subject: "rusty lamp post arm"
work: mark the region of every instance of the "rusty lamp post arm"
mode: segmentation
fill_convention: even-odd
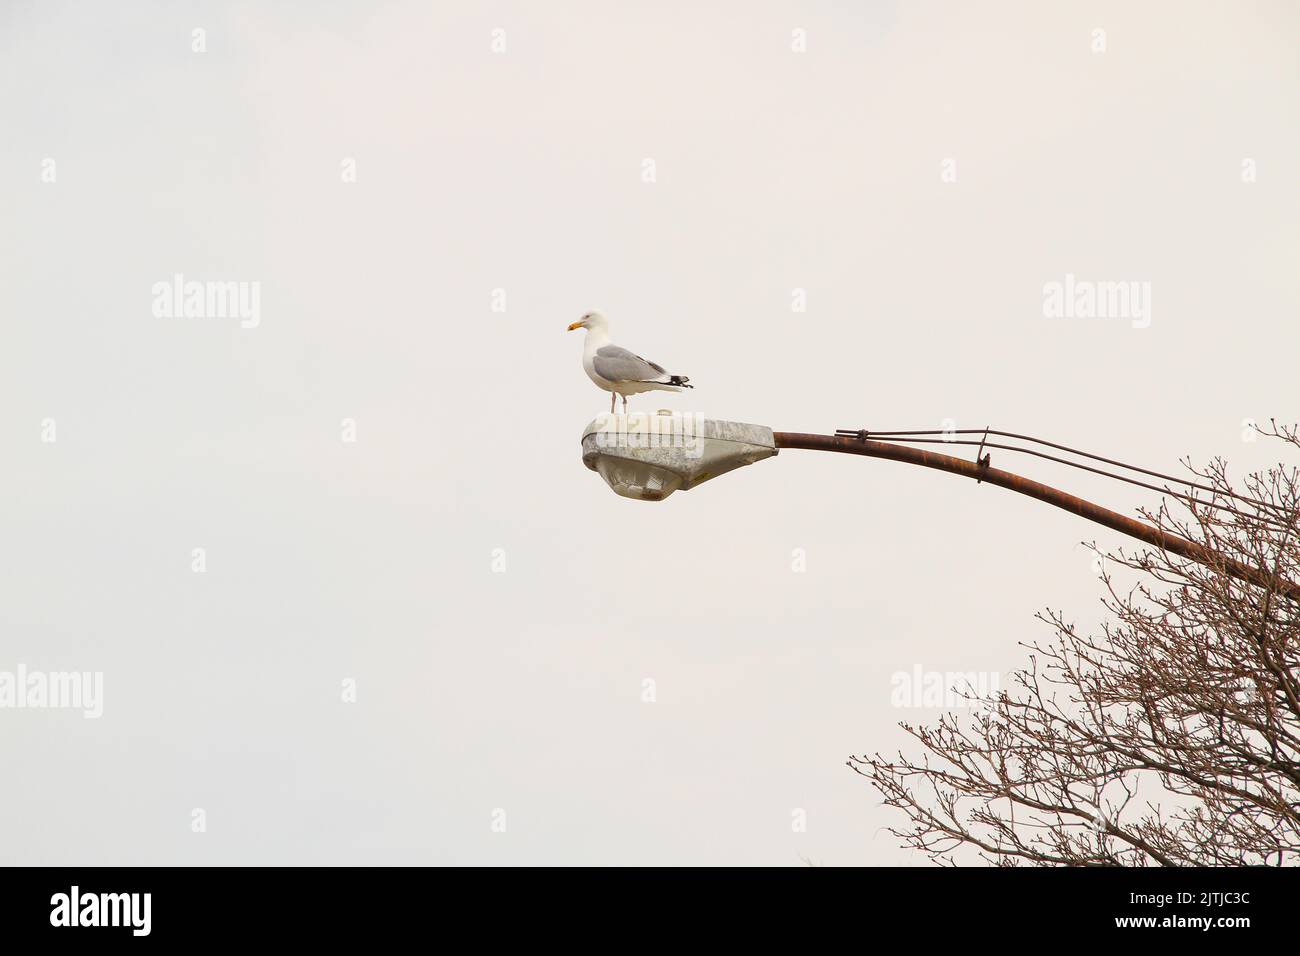
[[[1300,585],[1255,567],[1238,562],[1210,548],[1180,536],[1162,531],[1152,526],[1057,489],[1007,471],[919,448],[853,437],[784,432],[773,432],[777,449],[800,449],[838,452],[899,461],[957,474],[1024,494],[1160,548],[1257,586],[1278,591],[1296,601],[1300,601]]]

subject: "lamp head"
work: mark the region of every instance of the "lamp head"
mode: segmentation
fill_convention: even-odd
[[[659,412],[655,414],[640,413],[603,415],[588,425],[582,437],[583,460],[589,469],[596,471],[618,495],[639,500],[661,501],[677,490],[688,490],[716,476],[777,454],[772,430],[763,426],[701,418],[691,413]]]

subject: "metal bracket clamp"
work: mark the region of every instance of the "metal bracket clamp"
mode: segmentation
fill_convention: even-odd
[[[991,458],[991,453],[986,453],[981,457],[980,452],[982,452],[987,439],[990,426],[986,426],[982,439],[976,454],[976,464],[983,470],[989,469]],[[982,482],[982,477],[976,479],[978,484]]]

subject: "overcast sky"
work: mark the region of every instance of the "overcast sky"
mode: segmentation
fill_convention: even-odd
[[[1010,679],[1046,605],[1095,623],[1101,590],[1085,540],[1121,545],[1119,536],[1011,492],[900,464],[792,451],[656,505],[618,499],[580,462],[580,434],[609,401],[581,372],[582,334],[564,328],[591,308],[606,313],[614,340],[692,379],[692,393],[633,397],[633,410],[666,407],[797,431],[998,426],[1165,470],[1221,453],[1238,472],[1277,459],[1274,447],[1242,441],[1246,419],[1297,420],[1296,356],[1300,353],[1300,16],[1294,3],[304,3],[6,3],[0,6],[0,439],[3,445],[0,670],[102,672],[102,717],[70,709],[0,709],[0,862],[25,864],[368,863],[919,864],[884,829],[902,819],[843,764],[848,755],[913,747],[896,723],[933,721],[940,711],[895,707],[895,672],[974,671]],[[1048,318],[1043,287],[1068,278],[1147,288],[1146,315]],[[176,277],[257,288],[257,313],[201,317],[159,304],[155,287]],[[1151,495],[997,452],[992,461],[1130,513]]]

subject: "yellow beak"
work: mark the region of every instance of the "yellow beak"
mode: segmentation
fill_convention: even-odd
[[[567,331],[572,331],[582,327],[581,322],[576,322],[571,324],[567,327]]]

